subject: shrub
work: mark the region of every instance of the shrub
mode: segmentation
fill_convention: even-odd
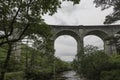
[[[100,79],[100,75],[101,71],[105,69],[110,65],[109,61],[109,57],[105,54],[101,52],[95,52],[97,53],[87,54],[81,59],[80,64],[79,71],[81,75],[88,79],[93,80],[99,80]]]
[[[101,78],[100,80],[120,80],[120,70],[113,70],[109,71],[105,71],[101,72],[101,76],[100,74]]]
[[[24,72],[20,71],[21,72],[16,72],[6,73],[5,76],[5,80],[23,80],[24,78],[24,74],[25,76]]]

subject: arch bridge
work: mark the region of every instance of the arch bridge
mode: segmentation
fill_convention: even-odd
[[[109,54],[113,54],[118,52],[117,51],[115,43],[110,43],[110,40],[106,39],[109,37],[113,36],[119,32],[120,32],[120,25],[85,25],[87,26],[81,25],[77,26],[61,25],[49,25],[52,29],[52,34],[53,32],[52,41],[54,46],[54,40],[55,42],[56,38],[62,35],[69,35],[73,37],[77,42],[77,53],[78,53],[83,50],[84,43],[83,42],[84,37],[88,35],[94,35],[99,37],[103,40],[104,44],[104,49],[105,53]]]

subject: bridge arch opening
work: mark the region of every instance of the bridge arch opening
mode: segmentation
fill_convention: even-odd
[[[84,47],[88,45],[92,45],[98,47],[99,50],[104,50],[104,44],[103,40],[99,37],[95,35],[88,35],[84,37]]]
[[[62,35],[58,37],[57,38],[54,43],[55,52],[55,56],[59,58],[64,61],[71,62],[72,62],[75,57],[75,56],[77,53],[77,43],[75,39],[71,36],[67,35]]]
[[[97,30],[92,30],[94,31],[89,31],[86,35],[85,33],[84,42],[84,46],[89,45],[97,46],[99,48],[97,49],[104,50],[106,52],[105,48],[106,50],[105,43],[106,39],[108,36],[108,34],[106,32]]]
[[[54,38],[55,41],[56,39],[56,38],[62,35],[67,35],[71,36],[78,42],[79,41],[79,37],[78,34],[73,31],[69,30],[64,30],[57,32],[53,38]]]
[[[65,30],[57,32],[55,36],[54,37],[54,42],[55,56],[59,57],[60,58],[65,61],[73,61],[73,58],[74,60],[76,53],[77,55],[77,47],[79,39],[79,36],[73,31],[68,30]]]

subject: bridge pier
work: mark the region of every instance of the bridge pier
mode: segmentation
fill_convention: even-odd
[[[79,36],[77,39],[77,51],[76,60],[79,61],[80,61],[82,56],[83,56],[84,52],[84,44],[82,32],[80,32],[78,36]]]
[[[54,39],[51,39],[50,42],[50,54],[53,55],[55,54],[54,43]]]
[[[113,54],[117,54],[117,50],[116,45],[115,43],[111,43],[110,40],[106,40],[104,43],[104,48],[106,49],[104,49],[106,54],[111,54],[109,55]]]
[[[54,46],[54,41],[56,41],[52,38],[47,42],[48,46],[47,44],[45,51],[44,49],[44,52],[51,55],[54,55],[55,51]]]
[[[81,56],[82,55],[84,54],[84,47],[83,38],[80,38],[78,42],[77,43],[77,54]]]
[[[13,44],[12,49],[12,53],[14,57],[15,60],[20,61],[21,53],[21,42],[17,42]]]

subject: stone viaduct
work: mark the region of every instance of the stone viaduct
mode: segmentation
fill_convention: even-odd
[[[88,35],[94,35],[99,37],[103,40],[104,44],[104,49],[105,53],[110,54],[117,53],[116,46],[114,43],[110,43],[110,40],[107,40],[108,37],[113,36],[118,33],[120,33],[120,25],[87,25],[89,26],[85,25],[86,26],[82,25],[75,26],[57,25],[48,25],[52,28],[53,38],[52,36],[53,46],[54,44],[54,40],[55,42],[56,38],[62,35],[69,35],[73,37],[77,42],[77,52],[80,52],[83,48],[84,43],[83,42],[83,38]]]

